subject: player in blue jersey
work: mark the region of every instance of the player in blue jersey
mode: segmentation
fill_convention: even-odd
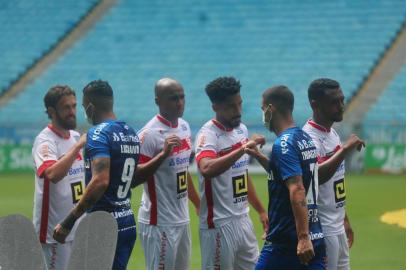
[[[94,126],[88,130],[85,149],[86,189],[84,195],[66,218],[54,228],[54,238],[59,242],[63,242],[73,226],[76,220],[86,212],[91,212],[100,210],[110,212],[116,220],[118,225],[118,235],[116,251],[113,266],[114,270],[126,269],[127,264],[136,239],[136,228],[131,203],[131,188],[141,183],[142,179],[146,179],[160,166],[163,161],[171,152],[173,147],[181,145],[179,139],[174,136],[167,137],[162,151],[147,163],[138,166],[140,143],[135,131],[124,122],[117,120],[113,110],[113,91],[107,81],[96,80],[89,83],[83,90],[83,105],[88,119]]]
[[[269,228],[267,232],[266,240],[255,269],[280,269],[287,270],[310,269],[314,270],[325,269],[325,249],[322,230],[317,213],[317,195],[318,191],[316,153],[316,149],[313,142],[309,136],[295,125],[292,115],[294,100],[292,92],[285,86],[274,86],[263,93],[262,105],[264,124],[268,129],[276,134],[277,138],[274,142],[271,155],[269,159],[256,150],[256,153],[252,153],[269,173],[268,187],[269,191]]]

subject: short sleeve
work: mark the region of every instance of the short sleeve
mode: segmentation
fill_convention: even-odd
[[[299,157],[300,153],[298,151],[297,147],[294,146],[290,140],[286,141],[278,141],[278,144],[274,145],[277,156],[278,161],[279,165],[280,173],[283,180],[286,180],[291,177],[296,176],[302,175],[301,163]]]
[[[139,163],[142,164],[150,160],[155,156],[156,148],[156,143],[155,136],[153,136],[152,131],[151,129],[143,128],[143,129],[139,131],[138,135],[140,139],[141,146],[140,151],[140,159]]]
[[[207,157],[212,158],[216,158],[217,156],[216,135],[211,131],[207,129],[202,129],[198,134],[196,138],[196,148],[195,146],[196,160],[199,165],[200,160]]]
[[[93,130],[87,134],[87,141],[86,148],[88,157],[92,160],[96,158],[106,157],[110,157],[110,152],[109,137],[104,130],[100,131],[97,135]]]
[[[38,138],[38,140],[34,147],[33,152],[33,157],[36,169],[36,172],[39,177],[43,178],[43,174],[46,169],[56,163],[58,159],[57,147],[55,142],[54,141],[50,139],[46,139]]]

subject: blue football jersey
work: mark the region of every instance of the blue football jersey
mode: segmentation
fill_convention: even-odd
[[[91,167],[91,161],[97,158],[107,157],[110,158],[110,181],[107,189],[101,198],[90,211],[102,210],[112,212],[121,211],[127,209],[131,209],[130,201],[131,197],[131,189],[130,187],[133,176],[138,163],[140,146],[139,138],[134,130],[124,122],[113,120],[107,120],[89,129],[87,136],[87,142],[85,148],[85,162],[86,172],[85,181],[87,186],[92,178]]]
[[[309,135],[297,127],[293,127],[286,130],[275,140],[270,159],[268,188],[269,194],[269,203],[268,207],[269,221],[269,229],[267,235],[267,240],[273,244],[284,246],[289,250],[296,251],[297,243],[297,237],[295,221],[290,201],[289,191],[285,181],[289,178],[295,176],[302,176],[304,187],[306,191],[306,199],[308,207],[309,227],[310,237],[315,248],[324,244],[322,230],[317,213],[317,201],[318,185],[316,156],[317,156],[315,145]]]

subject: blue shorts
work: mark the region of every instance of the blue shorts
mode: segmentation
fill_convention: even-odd
[[[128,216],[116,218],[118,226],[118,234],[116,250],[114,260],[113,266],[112,270],[126,270],[128,262],[136,240],[136,227],[135,220],[133,214]]]
[[[301,264],[299,258],[295,253],[291,251],[287,251],[287,249],[276,245],[269,244],[264,246],[262,249],[256,265],[255,270],[295,270],[325,270],[326,254],[325,247],[323,246],[315,249],[315,257],[311,260],[307,266]]]

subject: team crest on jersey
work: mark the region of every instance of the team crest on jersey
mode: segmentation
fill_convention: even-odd
[[[181,127],[183,131],[187,131],[187,126],[184,124],[182,124]]]

